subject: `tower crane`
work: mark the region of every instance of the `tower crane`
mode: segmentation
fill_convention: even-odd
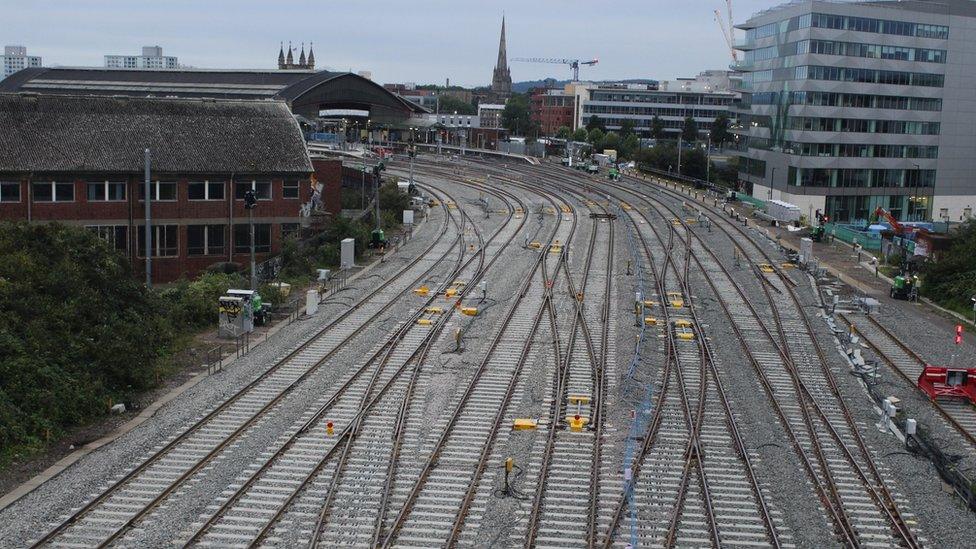
[[[737,53],[734,47],[734,43],[732,31],[733,19],[732,4],[732,0],[726,0],[728,17],[728,27],[726,24],[719,10],[718,9],[714,10],[715,18],[721,28],[723,36],[728,46],[733,62],[738,62]]]
[[[573,71],[573,81],[579,81],[579,69],[580,65],[587,65],[591,66],[598,63],[598,59],[587,60],[556,58],[544,58],[532,57],[530,58],[514,58],[513,61],[536,63],[541,63],[562,64],[569,65]]]

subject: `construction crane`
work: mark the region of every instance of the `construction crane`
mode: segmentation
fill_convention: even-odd
[[[538,63],[563,64],[568,65],[573,69],[573,81],[579,81],[579,69],[580,65],[587,65],[591,66],[598,63],[598,59],[594,59],[586,61],[578,59],[546,58],[514,58],[513,61],[523,62]]]
[[[715,18],[721,28],[723,36],[728,46],[733,62],[737,62],[738,60],[736,51],[734,47],[734,41],[732,31],[733,20],[732,5],[732,0],[726,0],[728,17],[728,25],[724,22],[722,15],[718,9],[714,10]]]

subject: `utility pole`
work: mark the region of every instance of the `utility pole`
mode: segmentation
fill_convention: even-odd
[[[255,230],[253,222],[253,210],[256,206],[256,197],[253,189],[246,191],[244,198],[244,203],[245,207],[248,211],[250,242],[250,289],[255,292],[257,288],[256,258],[255,249]]]
[[[706,163],[706,180],[711,184],[710,175],[710,152],[711,146],[710,135],[711,131],[708,131],[707,134]]]
[[[152,249],[151,222],[151,198],[150,167],[151,153],[148,147],[144,151],[145,201],[145,241],[146,255],[145,259],[146,277],[146,285],[148,289],[152,287],[151,261]]]
[[[681,174],[681,157],[682,141],[682,137],[679,133],[678,140],[678,152],[677,173],[679,177]]]

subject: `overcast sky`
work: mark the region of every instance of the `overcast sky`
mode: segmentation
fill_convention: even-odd
[[[725,10],[725,0],[636,0],[616,1],[538,0],[467,2],[454,0],[374,1],[178,0],[94,0],[90,1],[0,0],[0,42],[27,46],[29,54],[42,55],[44,65],[102,66],[104,54],[139,54],[142,45],[162,45],[165,54],[178,56],[182,64],[203,68],[275,68],[279,42],[291,40],[295,46],[314,41],[317,67],[337,70],[370,71],[377,82],[455,83],[466,86],[488,85],[496,57],[502,12],[506,14],[508,57],[560,57],[599,58],[598,66],[580,69],[582,79],[651,78],[666,79],[697,74],[700,70],[725,68],[731,60],[712,10]],[[514,82],[548,77],[569,78],[569,67],[510,62]],[[783,2],[766,0],[734,0],[734,17],[739,22],[757,11]]]

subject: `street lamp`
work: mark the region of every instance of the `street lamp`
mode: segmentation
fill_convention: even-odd
[[[711,146],[710,135],[711,133],[709,129],[706,133],[707,133],[706,163],[706,180],[711,184],[710,175],[710,152]]]
[[[909,210],[910,220],[915,221],[916,210],[917,206],[917,192],[920,181],[920,165],[916,163],[912,163],[915,175],[913,185],[913,189],[911,202]]]

